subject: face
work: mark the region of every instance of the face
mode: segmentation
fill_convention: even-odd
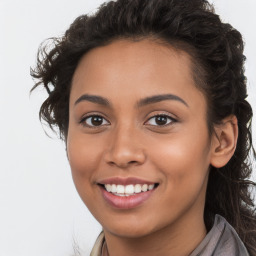
[[[189,57],[186,53],[146,40],[138,42],[122,41],[116,41],[107,46],[97,48],[92,50],[83,57],[74,74],[70,98],[70,110],[67,149],[74,182],[78,192],[83,201],[97,220],[101,223],[105,232],[126,237],[140,237],[167,228],[189,225],[189,221],[197,216],[202,219],[209,166],[211,159],[211,139],[207,128],[206,115],[207,109],[205,97],[196,87],[192,77]]]

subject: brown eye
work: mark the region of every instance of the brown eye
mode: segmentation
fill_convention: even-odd
[[[147,124],[154,126],[164,126],[170,124],[174,122],[175,122],[177,121],[169,116],[165,115],[156,115],[152,117],[147,121],[146,125]]]
[[[97,126],[101,125],[103,122],[103,118],[99,116],[93,116],[95,117],[91,117],[91,121],[92,125]]]
[[[87,126],[91,127],[102,126],[110,123],[107,120],[101,116],[97,115],[91,115],[93,116],[89,116],[82,119],[81,123],[86,126]]]
[[[155,123],[158,125],[166,125],[168,121],[168,118],[165,116],[157,116],[155,119]]]

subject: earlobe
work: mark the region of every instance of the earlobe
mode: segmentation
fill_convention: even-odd
[[[221,124],[214,127],[214,131],[212,139],[212,146],[211,151],[212,149],[211,161],[211,165],[217,168],[220,168],[226,165],[233,155],[235,151],[237,142],[238,134],[238,122],[236,116],[232,115],[223,120]]]

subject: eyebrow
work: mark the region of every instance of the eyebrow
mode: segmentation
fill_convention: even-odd
[[[81,102],[83,101],[87,101],[98,104],[103,106],[110,107],[111,105],[109,101],[105,98],[100,96],[85,94],[84,94],[75,101],[74,105],[76,105]]]
[[[160,95],[156,95],[147,97],[142,99],[137,102],[137,107],[140,107],[151,104],[156,103],[167,100],[172,100],[177,101],[182,103],[186,106],[189,107],[188,105],[183,99],[176,95],[170,94],[162,94]],[[111,107],[111,103],[105,98],[101,96],[94,95],[84,94],[77,99],[74,104],[75,105],[83,101],[87,101],[101,105],[107,107]]]
[[[140,100],[137,104],[138,107],[141,107],[150,104],[156,103],[167,100],[171,100],[178,101],[184,104],[185,106],[189,107],[188,105],[183,99],[176,95],[170,94],[163,94],[159,95],[156,95],[148,97],[145,98]]]

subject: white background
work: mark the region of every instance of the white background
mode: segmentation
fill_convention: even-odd
[[[38,46],[46,38],[61,35],[78,15],[94,11],[103,0],[46,0],[42,1],[34,0],[0,0],[0,121],[0,158],[1,162],[0,173],[0,256],[70,256],[73,252],[72,245],[74,239],[78,242],[84,254],[88,255],[94,241],[101,229],[81,201],[74,187],[63,143],[57,139],[51,139],[46,136],[38,120],[38,110],[45,96],[44,92],[39,90],[29,97],[29,91],[33,84],[29,72],[30,66],[34,66]],[[246,64],[249,89],[249,99],[256,114],[256,35],[255,31],[256,23],[256,0],[214,0],[216,9],[224,21],[229,22],[243,34],[246,44],[245,53],[248,59]],[[254,146],[256,141],[256,121],[254,117],[253,124],[253,134]]]

